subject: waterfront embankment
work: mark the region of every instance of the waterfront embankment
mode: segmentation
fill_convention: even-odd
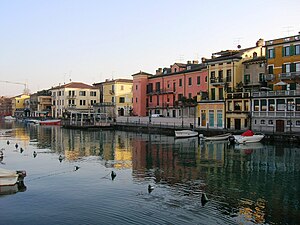
[[[175,130],[192,129],[205,136],[212,136],[224,133],[232,132],[230,133],[234,134],[240,134],[248,129],[239,130],[219,129],[209,127],[203,128],[198,126],[196,119],[190,118],[173,118],[159,117],[155,118],[143,117],[118,117],[115,123],[113,123],[114,128],[118,130],[129,131],[134,131],[142,133],[159,134],[174,136]],[[274,132],[263,132],[265,135],[264,142],[281,142],[300,143],[300,133],[293,132],[281,133],[273,131]],[[262,132],[259,130],[252,130],[255,132]]]

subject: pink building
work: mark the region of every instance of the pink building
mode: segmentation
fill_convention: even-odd
[[[177,63],[170,66],[170,68],[159,68],[154,75],[142,72],[133,75],[133,114],[139,116],[147,116],[150,114],[159,114],[168,117],[176,117],[181,116],[181,113],[188,114],[190,115],[190,107],[186,107],[186,112],[183,111],[183,105],[188,106],[192,106],[190,105],[196,106],[197,100],[197,96],[207,94],[207,67],[203,64],[198,64],[198,60],[192,62],[188,61],[187,64]],[[194,108],[193,115],[195,112],[195,107]]]

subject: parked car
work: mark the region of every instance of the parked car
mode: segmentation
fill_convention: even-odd
[[[163,115],[161,114],[151,114],[151,117],[163,117]]]

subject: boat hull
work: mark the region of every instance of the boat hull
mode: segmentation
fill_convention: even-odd
[[[42,125],[61,125],[61,120],[45,120],[43,121],[39,121],[39,124]]]
[[[179,131],[175,131],[175,137],[178,138],[185,138],[196,137],[198,136],[198,132],[189,130],[181,130]]]
[[[246,136],[238,135],[234,135],[235,141],[235,142],[239,144],[252,143],[260,142],[264,137],[264,135],[260,135]]]
[[[221,141],[228,140],[229,137],[233,135],[230,133],[226,133],[228,134],[224,134],[210,137],[204,137],[204,140],[207,141]]]

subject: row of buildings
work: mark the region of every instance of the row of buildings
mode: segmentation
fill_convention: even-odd
[[[12,99],[12,115],[34,116],[47,115],[54,117],[63,117],[73,111],[106,113],[109,117],[114,118],[121,116],[150,116],[156,114],[166,117],[185,118],[195,118],[195,125],[200,128],[207,128],[241,130],[251,128],[255,130],[278,132],[295,132],[300,131],[300,93],[299,89],[300,67],[300,33],[296,35],[267,41],[259,39],[253,47],[245,48],[238,47],[234,50],[224,50],[212,54],[211,58],[202,58],[200,63],[196,60],[185,63],[175,63],[169,67],[157,69],[155,75],[141,71],[132,75],[133,79],[123,79],[109,80],[91,85],[74,82],[53,87],[48,90],[28,96],[17,96]]]

